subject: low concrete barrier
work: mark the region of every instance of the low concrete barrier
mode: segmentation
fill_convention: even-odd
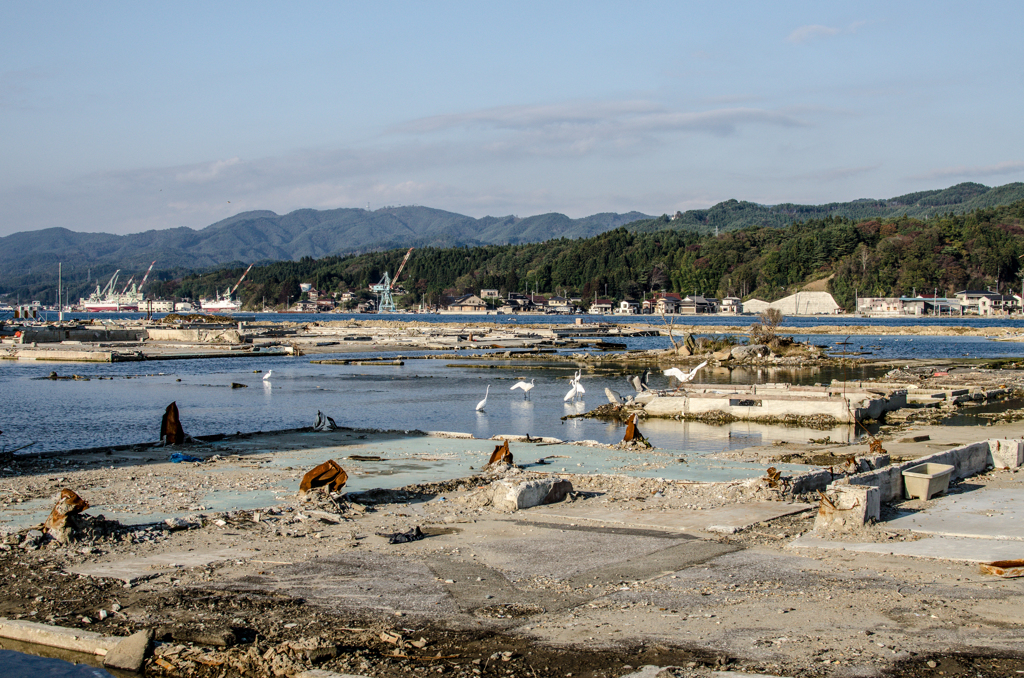
[[[102,656],[115,647],[124,638],[116,637],[108,637],[98,633],[76,629],[53,626],[22,620],[11,620],[0,617],[0,637],[78,652]]]
[[[991,466],[1002,468],[1015,468],[1024,464],[1024,440],[991,439],[962,446],[902,463],[848,476],[836,484],[843,484],[873,486],[879,488],[879,499],[883,502],[894,501],[903,495],[903,471],[917,465],[928,463],[945,464],[955,467],[950,479],[961,479],[978,473]]]
[[[119,342],[140,341],[145,339],[147,335],[147,330],[143,328],[131,329],[111,329],[100,327],[67,327],[46,326],[42,327],[26,327],[20,329],[21,336],[15,340],[20,344],[41,343],[57,343],[65,341],[88,342]]]
[[[187,342],[227,344],[239,344],[251,339],[241,334],[237,329],[227,329],[221,328],[209,329],[193,328],[189,329],[161,328],[150,328],[147,332],[148,339],[152,341]]]

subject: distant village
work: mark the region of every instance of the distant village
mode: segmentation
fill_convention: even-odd
[[[728,315],[757,314],[774,307],[786,315],[833,315],[845,313],[829,292],[820,291],[801,291],[773,302],[753,298],[745,301],[732,296],[719,299],[709,295],[656,292],[642,299],[626,298],[619,300],[599,297],[585,300],[578,295],[547,295],[524,293],[510,293],[503,297],[497,289],[481,289],[478,294],[446,295],[435,305],[410,310],[447,314],[491,314],[688,315],[711,314]],[[1024,306],[1021,295],[1005,295],[989,291],[965,290],[950,298],[928,295],[897,297],[857,297],[857,315],[874,317],[927,316],[1003,316],[1020,313]],[[344,311],[375,314],[379,303],[375,298],[362,299],[354,292],[342,292],[335,295],[324,295],[311,286],[303,285],[304,298],[289,309],[295,312],[319,312]]]

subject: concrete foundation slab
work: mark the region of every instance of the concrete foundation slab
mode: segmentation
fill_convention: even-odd
[[[708,531],[722,533],[733,533],[760,522],[813,509],[810,505],[778,502],[757,502],[753,503],[729,505],[710,510],[692,511],[659,511],[651,510],[639,511],[607,507],[575,506],[544,507],[527,511],[531,519],[541,520],[545,518],[593,521],[639,528],[668,530],[686,532]]]
[[[256,554],[252,551],[233,549],[220,549],[183,552],[173,552],[138,558],[109,562],[89,563],[68,569],[70,573],[99,578],[114,578],[130,583],[147,579],[181,568],[200,567],[214,562],[231,559],[246,559]]]
[[[911,542],[868,543],[833,541],[805,534],[790,543],[789,548],[798,549],[818,549],[841,550],[966,562],[987,562],[1015,558],[1019,558],[1024,551],[1024,546],[1014,541],[1000,541],[992,539],[977,539],[939,536],[926,538]]]
[[[1024,494],[1020,490],[1006,489],[983,489],[944,497],[922,511],[912,512],[902,512],[901,516],[886,523],[889,527],[909,530],[919,533],[987,539],[998,539],[1024,541]],[[1024,551],[1024,545],[1017,545],[1018,555]]]

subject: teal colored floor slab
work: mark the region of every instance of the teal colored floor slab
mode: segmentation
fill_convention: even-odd
[[[498,441],[411,435],[406,437],[375,440],[373,434],[364,441],[357,439],[338,445],[336,436],[329,434],[323,438],[325,445],[316,446],[316,433],[302,434],[304,447],[274,451],[266,468],[308,469],[329,459],[337,461],[350,476],[346,489],[357,491],[379,487],[394,488],[411,484],[442,481],[472,475],[485,466]],[[510,449],[517,465],[533,471],[561,473],[615,474],[698,482],[724,482],[753,478],[764,474],[765,466],[728,460],[711,459],[681,451],[658,449],[640,452],[579,445],[510,442]],[[775,464],[784,474],[805,472],[806,466]],[[282,485],[297,492],[300,477],[296,475]],[[380,457],[375,461],[355,460],[351,456]],[[252,452],[258,452],[259,441],[254,438]],[[239,445],[235,442],[230,445],[237,449]]]

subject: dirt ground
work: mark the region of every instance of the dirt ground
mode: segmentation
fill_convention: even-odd
[[[93,504],[84,538],[69,545],[46,542],[25,530],[6,535],[0,554],[0,615],[119,635],[151,627],[160,641],[146,667],[149,676],[282,676],[313,667],[376,676],[438,673],[456,676],[622,676],[644,665],[672,666],[666,675],[706,675],[721,669],[794,676],[1010,676],[1021,670],[1023,580],[991,580],[967,562],[788,548],[791,540],[813,529],[814,504],[801,513],[758,523],[734,534],[642,528],[575,519],[572,512],[597,507],[634,516],[703,515],[729,506],[786,499],[762,483],[698,484],[609,476],[570,476],[576,492],[554,517],[544,506],[505,514],[480,503],[477,489],[499,478],[528,479],[535,475],[514,469],[358,497],[362,503],[337,502],[319,491],[306,499],[289,492],[259,510],[211,512],[196,505],[210,488],[280,489],[301,470],[269,468],[258,455],[226,455],[201,463],[167,464],[167,450],[142,449],[10,462],[0,470],[1,511],[51,496],[68,486]],[[178,517],[129,527],[98,519],[105,506],[132,507]],[[129,577],[75,574],[78,569],[114,564],[143,558]],[[1020,489],[1024,472],[991,471],[971,483]],[[876,525],[856,538],[881,542],[915,537]],[[426,537],[394,545],[387,536],[420,526]],[[144,565],[162,555],[164,566]]]

